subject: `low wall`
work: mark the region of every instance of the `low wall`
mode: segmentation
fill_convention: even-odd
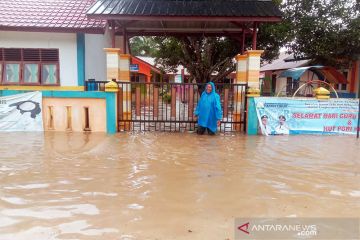
[[[98,132],[105,132],[112,134],[117,131],[116,106],[116,93],[110,92],[95,92],[73,91],[42,91],[43,102],[42,106],[43,122],[45,131],[68,131],[81,132],[85,131]],[[23,90],[0,90],[0,96],[6,96],[28,92]]]
[[[43,97],[43,111],[44,131],[69,131],[80,132],[84,131],[101,132],[106,132],[106,99],[96,99],[86,98],[82,99],[76,98],[55,98]]]

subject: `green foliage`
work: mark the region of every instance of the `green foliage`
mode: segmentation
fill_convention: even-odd
[[[284,22],[278,26],[280,27],[285,24],[290,24],[288,35],[288,42],[287,47],[298,57],[306,56],[313,59],[315,63],[327,64],[337,66],[343,63],[348,63],[348,61],[356,58],[360,53],[360,28],[359,11],[356,7],[356,0],[287,0],[287,2],[281,6],[284,13]]]
[[[156,39],[159,51],[155,52],[156,61],[167,69],[164,70],[175,72],[178,65],[182,65],[185,66],[191,75],[192,79],[194,79],[198,82],[206,82],[211,80],[216,82],[226,77],[230,73],[235,70],[235,65],[232,59],[240,50],[237,42],[227,38],[215,38],[193,37],[188,37],[176,38],[172,37],[168,38],[162,37],[157,37]],[[217,72],[217,76],[212,76],[213,72]]]
[[[139,36],[131,38],[130,43],[132,55],[137,56],[150,56],[154,55],[157,50],[156,46],[156,42],[155,42],[153,37],[146,37]]]

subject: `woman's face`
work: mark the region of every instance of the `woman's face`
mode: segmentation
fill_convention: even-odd
[[[207,84],[206,88],[206,92],[209,93],[213,92],[212,91],[212,85],[211,84]]]

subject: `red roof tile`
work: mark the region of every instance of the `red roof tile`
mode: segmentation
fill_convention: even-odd
[[[86,14],[89,7],[93,4],[95,0],[0,0],[0,30],[16,30],[29,31],[70,32],[104,32],[105,21],[101,20],[87,19]]]

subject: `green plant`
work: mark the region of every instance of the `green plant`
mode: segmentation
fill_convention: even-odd
[[[165,103],[171,103],[171,99],[172,99],[170,94],[166,93],[162,95],[162,98]]]

